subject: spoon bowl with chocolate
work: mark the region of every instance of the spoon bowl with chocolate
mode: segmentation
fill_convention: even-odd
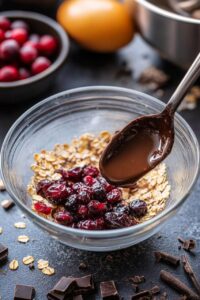
[[[130,186],[135,184],[140,178],[153,169],[168,156],[172,149],[174,142],[174,114],[179,105],[190,87],[196,81],[200,74],[200,52],[179,85],[171,97],[164,110],[159,114],[143,116],[136,119],[131,122],[125,127],[114,135],[112,139],[104,151],[100,159],[99,165],[101,173],[109,183],[114,184],[117,186]]]

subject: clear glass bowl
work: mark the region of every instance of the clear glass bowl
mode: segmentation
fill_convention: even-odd
[[[187,123],[177,113],[175,117],[176,138],[172,152],[166,160],[172,191],[165,210],[150,220],[138,225],[131,227],[122,229],[98,231],[88,231],[75,229],[63,226],[47,220],[39,216],[31,210],[31,200],[26,190],[28,184],[32,175],[30,167],[33,161],[33,154],[43,149],[52,149],[56,143],[61,143],[70,142],[71,139],[86,132],[98,133],[102,130],[108,130],[113,132],[119,129],[132,119],[145,114],[150,114],[160,112],[163,108],[164,104],[152,97],[133,90],[114,87],[86,87],[62,92],[47,99],[34,106],[21,116],[14,124],[8,133],[2,146],[1,164],[3,177],[7,190],[10,195],[25,214],[37,225],[56,239],[70,246],[91,251],[105,251],[125,248],[146,239],[159,231],[162,225],[177,212],[189,194],[196,179],[198,174],[199,164],[199,148],[197,140],[193,132]]]

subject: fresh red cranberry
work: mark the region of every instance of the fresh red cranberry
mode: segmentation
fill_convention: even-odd
[[[31,46],[23,46],[20,50],[20,56],[23,63],[27,64],[31,64],[36,58],[38,54],[37,50],[33,47]]]
[[[36,58],[36,59],[33,63],[31,69],[32,69],[32,73],[35,75],[40,73],[44,71],[48,68],[50,67],[51,63],[51,61],[45,57],[41,57],[43,56]]]
[[[102,215],[105,211],[106,213],[107,208],[106,204],[98,201],[97,200],[93,200],[89,202],[88,206],[89,212],[93,215]]]
[[[29,27],[27,23],[25,21],[19,20],[15,20],[17,21],[13,21],[11,25],[11,29],[26,29],[24,30],[29,31]]]
[[[37,51],[38,49],[38,43],[34,41],[29,40],[25,42],[23,46],[26,47],[24,46],[29,46],[35,48]]]
[[[65,184],[61,183],[53,183],[46,189],[45,193],[45,197],[50,201],[54,203],[59,204],[63,202],[69,195],[71,191],[71,187],[69,192],[68,189]]]
[[[103,218],[99,218],[94,220],[90,219],[83,221],[81,221],[77,223],[77,227],[80,229],[89,230],[100,230],[104,229],[105,223]]]
[[[51,213],[52,209],[52,208],[43,203],[39,202],[36,202],[34,205],[35,210],[40,213],[42,213],[46,215],[49,215]]]
[[[98,179],[98,180],[107,193],[114,189],[115,187],[107,182],[106,179],[100,176],[96,178]]]
[[[73,223],[73,216],[70,214],[71,213],[65,210],[57,210],[54,214],[53,216],[56,221],[64,225],[67,225]]]
[[[45,193],[46,191],[52,183],[52,182],[46,179],[42,180],[37,183],[36,190],[37,194],[43,197],[45,196]]]
[[[83,175],[85,176],[89,176],[96,177],[99,175],[99,171],[96,167],[92,166],[86,166],[83,171]]]
[[[119,204],[113,208],[113,211],[121,214],[130,214],[130,207],[127,205],[121,204]]]
[[[96,199],[100,201],[105,201],[106,199],[106,193],[104,189],[98,181],[97,183],[95,183],[92,187],[93,195],[94,199]]]
[[[10,28],[11,24],[11,23],[8,18],[4,17],[5,16],[0,16],[0,29],[4,30],[5,31],[6,31]]]
[[[5,40],[1,43],[0,48],[0,58],[4,60],[11,60],[15,58],[19,53],[19,44],[14,40]]]
[[[22,80],[29,78],[31,75],[29,71],[25,68],[20,68],[19,71],[19,79]]]
[[[126,214],[123,214],[115,212],[109,212],[105,214],[105,221],[108,228],[111,229],[127,227],[129,227],[136,224],[136,222]]]
[[[65,203],[65,208],[70,211],[75,211],[77,209],[78,205],[79,199],[77,194],[71,194],[67,199],[67,201]]]
[[[0,42],[2,42],[5,38],[5,34],[3,30],[1,28],[0,31]]]
[[[107,194],[107,199],[108,203],[116,203],[120,201],[121,201],[122,195],[122,193],[120,189],[116,188],[112,190]]]
[[[86,185],[91,186],[97,182],[96,179],[89,175],[87,177],[86,175],[83,179],[83,181]]]
[[[10,30],[9,30],[5,32],[5,39],[11,39],[11,35],[12,31]]]
[[[85,205],[80,205],[78,209],[77,214],[80,218],[85,219],[88,215],[88,207]]]
[[[15,81],[19,79],[19,73],[17,69],[15,67],[11,66],[5,66],[0,69],[0,82],[10,82]]]
[[[45,35],[41,37],[39,43],[39,50],[45,55],[50,55],[54,54],[57,48],[57,39],[54,37],[50,35]]]
[[[17,29],[13,29],[11,32],[11,39],[13,39],[17,41],[20,45],[22,45],[26,42],[28,38],[28,34],[26,29],[22,28],[15,28]]]
[[[147,205],[145,201],[141,200],[133,200],[129,205],[132,216],[133,215],[137,217],[139,217],[144,216],[147,212]]]

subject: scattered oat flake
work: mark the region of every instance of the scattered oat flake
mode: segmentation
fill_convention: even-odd
[[[11,270],[17,270],[19,266],[19,265],[18,261],[14,259],[15,260],[12,260],[9,264],[10,271]]]
[[[49,262],[45,260],[41,259],[39,260],[38,261],[38,269],[41,270],[48,267],[49,266]]]
[[[15,228],[22,229],[26,228],[26,224],[23,222],[16,222],[14,225]]]
[[[18,236],[18,242],[23,243],[27,243],[29,241],[29,237],[25,235],[22,235]]]
[[[0,228],[0,234],[4,233],[3,232],[3,228],[1,226]]]
[[[5,191],[5,186],[2,180],[0,178],[0,191]]]
[[[51,267],[47,267],[43,269],[42,268],[42,273],[46,275],[50,276],[54,274],[55,274],[55,269]]]
[[[27,256],[22,259],[24,260],[22,260],[25,265],[28,265],[34,262],[34,257],[32,256]]]

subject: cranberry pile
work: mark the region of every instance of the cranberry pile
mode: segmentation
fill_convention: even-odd
[[[40,73],[47,69],[51,65],[58,48],[58,42],[56,38],[50,35],[43,35],[41,36],[36,33],[31,32],[31,30],[28,24],[22,20],[16,20],[12,22],[7,18],[1,15],[0,20],[0,82],[9,82],[26,79],[32,76]]]
[[[37,194],[47,199],[51,203],[58,206],[54,209],[41,202],[34,203],[34,207],[37,212],[52,216],[55,221],[64,225],[76,228],[90,230],[96,230],[111,229],[127,227],[137,224],[135,217],[139,217],[144,216],[147,212],[147,206],[145,202],[141,200],[134,200],[128,205],[125,204],[122,198],[122,193],[120,189],[108,183],[104,178],[100,176],[99,171],[95,166],[86,166],[84,167],[76,167],[67,171],[65,170],[60,170],[59,172],[63,177],[59,180],[55,181],[43,180],[37,184]]]

